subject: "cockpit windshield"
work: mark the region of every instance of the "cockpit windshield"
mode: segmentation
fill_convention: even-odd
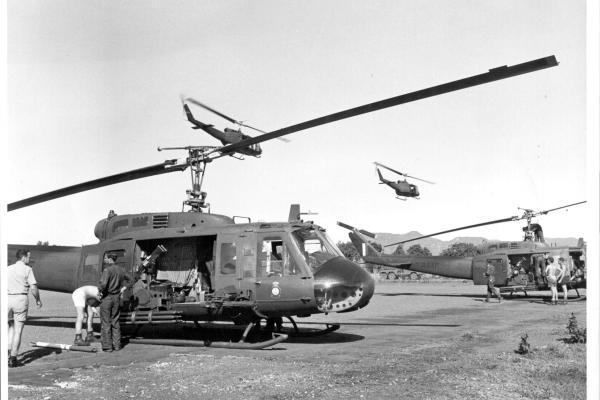
[[[324,230],[312,228],[305,228],[294,231],[292,236],[296,242],[307,263],[313,271],[322,265],[327,261],[332,258],[344,255],[331,240],[327,235]]]

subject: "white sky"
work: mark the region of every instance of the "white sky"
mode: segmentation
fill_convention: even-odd
[[[338,220],[376,232],[404,233],[415,229],[424,234],[519,214],[518,206],[541,210],[586,200],[586,92],[585,1],[332,1],[326,2],[224,1],[18,1],[8,1],[7,70],[8,142],[5,202],[13,201],[77,183],[186,156],[178,152],[156,152],[157,146],[213,145],[219,142],[202,132],[191,130],[181,110],[180,93],[192,96],[233,117],[269,131],[359,105],[484,72],[491,68],[556,55],[560,66],[364,115],[290,135],[291,143],[265,142],[261,159],[221,159],[209,165],[204,185],[213,212],[267,221],[286,220],[290,203],[301,203],[303,209],[320,213],[311,218],[328,229],[334,240],[347,240],[346,231],[334,225]],[[179,210],[190,180],[188,171],[105,187],[5,214],[5,241],[25,244],[47,239],[52,244],[76,245],[94,243],[93,226],[113,208],[118,214]],[[583,236],[598,222],[588,216],[593,203],[551,213],[539,220],[547,237]],[[397,201],[391,189],[379,184],[372,162],[376,160],[406,173],[434,181],[436,185],[419,184],[422,200]],[[444,240],[460,235],[519,240],[522,223],[512,222],[440,236]],[[231,124],[194,107],[196,118],[222,128]]]

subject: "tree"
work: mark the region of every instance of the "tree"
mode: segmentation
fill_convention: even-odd
[[[481,253],[476,245],[469,243],[458,242],[453,244],[448,248],[441,252],[440,256],[455,256],[459,257],[460,256],[464,257],[469,256],[475,256]]]
[[[430,250],[426,247],[421,247],[421,245],[420,244],[416,244],[409,247],[407,252],[409,255],[422,256],[431,256],[432,254]]]
[[[49,241],[38,241],[37,244],[38,246],[42,245],[45,246],[49,246]]]
[[[395,255],[404,255],[407,253],[404,250],[402,245],[401,244],[397,246],[393,253]]]
[[[348,259],[355,262],[359,261],[360,257],[360,256],[358,252],[354,246],[350,241],[346,242],[339,242],[337,243],[337,247],[341,250],[344,256]]]

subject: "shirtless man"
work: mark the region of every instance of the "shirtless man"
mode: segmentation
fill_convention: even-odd
[[[554,262],[554,257],[548,257],[548,265],[546,266],[545,273],[547,278],[548,284],[551,290],[552,294],[551,305],[558,305],[558,297],[557,284],[561,279],[563,275],[563,272],[560,266]]]
[[[98,288],[97,286],[88,285],[80,287],[73,292],[72,299],[77,312],[77,317],[75,325],[75,336],[74,345],[81,346],[87,346],[94,340],[93,329],[93,317],[94,313],[99,314],[97,308],[100,304],[100,298]],[[84,341],[82,337],[82,329],[83,321],[86,316],[87,318],[86,324],[87,328],[87,335]]]

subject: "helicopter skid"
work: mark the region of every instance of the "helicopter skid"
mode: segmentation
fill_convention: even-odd
[[[258,350],[273,346],[286,340],[287,340],[288,336],[284,334],[273,333],[273,337],[268,340],[260,342],[250,343],[244,341],[236,342],[214,342],[207,340],[202,341],[198,340],[168,339],[148,339],[140,338],[130,339],[129,343],[139,344],[162,345],[192,347],[208,347],[233,349],[252,350]]]

